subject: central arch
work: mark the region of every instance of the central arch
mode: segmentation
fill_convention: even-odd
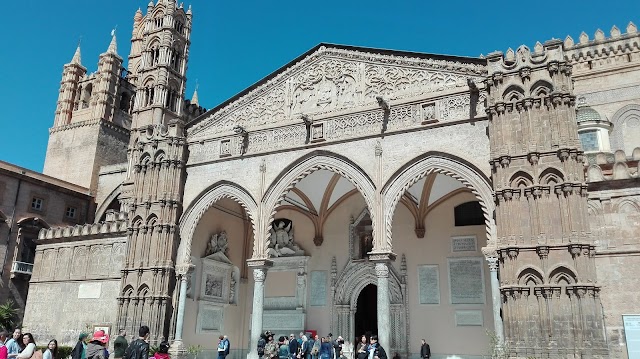
[[[264,210],[261,223],[262,229],[256,232],[260,234],[260,238],[257,238],[253,258],[267,258],[267,241],[269,232],[268,228],[273,221],[277,212],[276,209],[291,189],[299,182],[310,174],[318,170],[328,170],[342,176],[355,186],[363,197],[368,208],[374,208],[374,200],[376,191],[375,186],[369,175],[360,167],[347,158],[338,154],[326,151],[318,150],[310,153],[296,160],[279,174],[265,193],[262,202]]]

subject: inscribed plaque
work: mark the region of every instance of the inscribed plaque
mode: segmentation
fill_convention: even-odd
[[[483,258],[466,258],[448,258],[449,276],[450,298],[452,304],[485,304],[483,265]]]
[[[419,304],[440,304],[439,272],[438,265],[423,265],[418,267],[419,293]]]
[[[624,328],[625,338],[628,354],[628,358],[640,358],[640,315],[623,315],[623,322]]]
[[[481,310],[455,310],[455,320],[456,326],[483,326],[483,314]]]
[[[310,306],[326,306],[327,288],[327,271],[311,271],[310,276]]]
[[[78,299],[99,299],[101,294],[101,283],[80,283],[78,289]]]
[[[208,303],[200,302],[198,311],[196,332],[198,333],[217,332],[222,330],[223,322],[223,307],[214,305],[209,305]]]
[[[477,251],[477,243],[476,236],[457,236],[451,238],[451,244],[452,252],[459,252],[470,251],[474,252]]]

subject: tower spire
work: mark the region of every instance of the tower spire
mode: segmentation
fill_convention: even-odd
[[[114,28],[111,32],[112,39],[108,48],[107,53],[117,54],[117,48],[116,33],[116,29]]]
[[[194,105],[199,106],[198,93],[198,83],[196,83],[195,89],[190,103]]]
[[[71,61],[71,64],[81,65],[81,52],[80,43],[79,41],[77,48]]]

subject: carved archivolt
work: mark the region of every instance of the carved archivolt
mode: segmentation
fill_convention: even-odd
[[[226,182],[219,182],[208,189],[184,214],[180,222],[180,232],[181,242],[178,250],[177,265],[190,262],[193,234],[198,223],[206,211],[210,208],[218,201],[224,198],[229,198],[238,202],[245,210],[251,222],[255,234],[256,232],[256,218],[258,211],[258,207],[252,196],[245,190],[238,185]]]
[[[349,305],[352,310],[356,310],[357,301],[358,297],[363,289],[370,284],[377,285],[377,280],[375,264],[372,262],[363,263],[363,262],[350,262],[342,272],[336,281],[337,285],[335,291],[334,306],[341,305]],[[401,280],[397,272],[388,268],[390,299],[390,304],[404,304],[404,300],[401,287]]]
[[[255,233],[262,233],[261,237],[256,242],[253,255],[254,258],[266,258],[268,241],[266,236],[269,232],[269,227],[273,221],[278,206],[282,202],[289,191],[300,181],[313,172],[323,169],[331,171],[342,176],[353,184],[363,196],[368,208],[374,208],[375,187],[369,176],[360,168],[347,159],[339,155],[324,151],[316,151],[298,160],[291,166],[283,171],[269,188],[266,192],[262,202],[265,209],[263,213],[262,230]]]
[[[392,223],[394,211],[401,197],[411,186],[430,173],[438,173],[447,175],[459,181],[472,191],[479,201],[484,214],[487,231],[488,246],[492,245],[495,238],[495,223],[493,218],[494,204],[491,186],[482,175],[461,160],[441,155],[429,155],[411,161],[400,169],[384,186],[382,194],[384,199],[386,244],[391,249],[392,233]]]

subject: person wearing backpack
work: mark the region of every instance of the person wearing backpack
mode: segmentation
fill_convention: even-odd
[[[125,352],[123,359],[149,359],[149,345],[146,340],[148,339],[150,330],[148,326],[144,325],[140,327],[138,332],[139,336],[138,338],[130,343]]]

